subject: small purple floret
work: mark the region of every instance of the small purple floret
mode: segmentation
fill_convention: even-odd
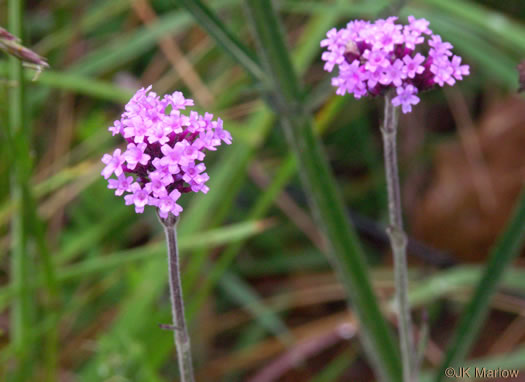
[[[121,173],[118,177],[118,179],[109,179],[108,182],[108,188],[111,189],[115,189],[115,195],[120,196],[125,192],[129,192],[131,188],[131,184],[133,183],[133,177],[129,176],[128,178],[125,174]]]
[[[102,170],[101,174],[106,180],[114,173],[118,176],[122,175],[123,170],[122,169],[122,165],[124,162],[124,157],[121,153],[121,149],[116,149],[112,155],[106,154],[102,157],[102,162],[107,166]]]
[[[193,100],[185,98],[180,91],[161,98],[151,91],[151,86],[139,90],[127,104],[120,120],[115,121],[109,130],[114,135],[121,134],[128,143],[124,153],[119,149],[114,150],[113,154],[106,154],[101,158],[105,166],[101,173],[108,182],[108,188],[114,189],[117,196],[124,195],[125,205],[134,205],[136,213],[142,213],[146,204],[156,207],[161,218],[167,218],[170,213],[177,216],[183,209],[177,202],[182,193],[193,192],[207,193],[209,189],[206,183],[209,179],[204,162],[206,150],[214,150],[224,142],[231,145],[232,139],[231,134],[223,128],[222,119],[213,120],[213,115],[209,113],[201,115],[191,110],[188,116],[180,112],[195,104]],[[115,173],[117,179],[111,177]]]
[[[412,85],[406,85],[406,87],[398,87],[396,90],[397,96],[392,99],[392,104],[395,106],[402,106],[403,113],[407,113],[412,111],[412,105],[418,104],[420,100],[415,94],[417,94],[417,89]]]
[[[413,57],[407,55],[402,59],[405,65],[404,70],[407,77],[412,79],[418,74],[422,74],[425,69],[423,65],[421,65],[425,60],[424,56],[418,53]]]

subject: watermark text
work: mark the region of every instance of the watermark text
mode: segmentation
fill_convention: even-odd
[[[454,368],[450,367],[445,370],[445,376],[448,378],[482,378],[487,379],[498,378],[511,379],[519,377],[519,369],[488,368],[474,367],[458,367]]]

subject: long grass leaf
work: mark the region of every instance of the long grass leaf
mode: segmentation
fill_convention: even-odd
[[[511,19],[502,12],[493,11],[481,4],[476,4],[476,2],[463,0],[448,1],[436,0],[423,0],[423,2],[430,5],[434,8],[438,9],[447,13],[458,21],[462,25],[476,26],[484,34],[489,38],[509,46],[509,47],[518,51],[525,51],[525,40],[523,37],[525,34],[525,27]]]
[[[137,248],[120,251],[78,262],[72,265],[62,266],[57,275],[57,279],[61,282],[69,282],[74,281],[92,274],[99,274],[102,272],[109,272],[127,265],[146,260],[153,260],[161,258],[165,249],[163,240]],[[234,224],[192,235],[181,235],[179,245],[181,250],[190,250],[198,248],[213,248],[246,238],[261,233],[271,225],[267,222],[263,221],[248,221],[242,223]],[[4,308],[7,303],[11,302],[11,298],[18,298],[21,296],[20,292],[11,285],[0,289],[0,311]],[[41,288],[45,281],[41,280],[31,280],[26,283],[26,291],[32,291]],[[63,253],[69,253],[69,250]]]
[[[182,31],[190,25],[191,17],[183,12],[178,11],[174,11],[161,16],[152,24],[135,29],[133,33],[114,40],[110,43],[88,54],[81,60],[70,67],[68,71],[72,73],[86,75],[97,75],[124,64],[138,57],[152,47],[159,38]],[[212,2],[213,9],[220,9],[234,2],[234,0],[219,0]]]
[[[273,311],[262,302],[260,296],[238,276],[230,272],[226,272],[222,277],[219,284],[224,290],[230,298],[235,300],[244,309],[248,311],[253,315],[254,319],[260,323],[260,326],[279,338],[285,343],[290,343],[293,336],[277,313]]]
[[[244,46],[239,41],[224,25],[218,17],[206,6],[199,0],[180,0],[180,2],[193,16],[202,28],[206,30],[223,48],[230,55],[255,79],[262,83],[266,82],[265,74],[251,52]]]
[[[362,335],[367,353],[380,377],[385,380],[400,381],[400,369],[399,354],[388,326],[380,311],[378,303],[371,286],[362,250],[346,215],[344,206],[338,194],[335,183],[323,151],[318,140],[314,134],[310,117],[302,105],[302,91],[289,58],[279,22],[270,4],[253,1],[246,1],[261,54],[262,60],[275,82],[271,102],[281,121],[290,146],[297,158],[302,179],[320,228],[325,232],[331,247],[332,259],[350,299],[353,307],[360,319],[362,327]]]
[[[33,323],[34,299],[27,286],[35,269],[32,265],[29,256],[28,246],[30,234],[35,238],[46,282],[47,291],[51,302],[56,302],[57,286],[54,270],[39,217],[36,211],[36,206],[29,183],[32,165],[29,146],[30,136],[26,123],[25,97],[24,93],[25,87],[22,63],[17,59],[10,57],[9,62],[9,77],[17,86],[12,87],[9,92],[9,120],[6,131],[6,135],[11,146],[12,175],[11,184],[11,192],[14,202],[22,206],[12,220],[11,270],[12,274],[11,283],[20,296],[19,300],[13,302],[11,317],[13,335],[12,340],[18,359],[16,371],[17,377],[22,379],[30,371],[28,367],[34,354],[29,337]],[[48,334],[46,341],[46,380],[54,379],[56,370],[57,340],[57,332],[55,326]],[[12,33],[18,36],[22,36],[23,2],[19,0],[10,0],[8,4],[9,28]]]

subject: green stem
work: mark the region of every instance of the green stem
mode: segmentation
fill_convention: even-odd
[[[435,381],[439,382],[445,378],[445,369],[456,366],[464,359],[474,342],[489,311],[491,299],[501,282],[504,272],[519,253],[525,240],[525,189],[523,189],[512,216],[500,237],[491,251],[489,259],[472,298],[463,313],[453,338],[450,343],[445,357],[435,377]]]
[[[181,382],[194,382],[194,374],[193,369],[190,339],[185,319],[184,306],[180,274],[179,253],[177,244],[176,225],[179,219],[170,213],[167,219],[159,218],[162,225],[163,225],[167,244],[167,248],[169,271],[169,282],[173,323],[174,339],[178,358],[178,362]]]
[[[298,161],[302,181],[307,193],[311,207],[319,226],[323,229],[330,244],[333,264],[349,296],[349,300],[361,323],[361,335],[367,354],[376,370],[380,379],[388,381],[401,381],[400,363],[397,349],[388,326],[380,311],[377,300],[371,285],[364,256],[358,240],[345,213],[345,209],[336,187],[335,181],[320,143],[313,131],[311,116],[304,109],[301,89],[288,55],[281,28],[270,2],[251,0],[246,2],[260,50],[261,61],[274,82],[268,99],[279,117],[288,142]]]
[[[44,226],[37,212],[37,206],[30,185],[32,163],[30,149],[30,134],[26,125],[24,105],[24,76],[22,64],[17,58],[9,57],[9,76],[13,84],[9,92],[9,122],[7,133],[13,166],[11,176],[11,191],[13,204],[20,206],[13,218],[12,233],[12,281],[14,288],[22,296],[14,304],[12,311],[13,337],[13,343],[19,354],[19,362],[23,367],[19,370],[23,374],[29,370],[26,363],[29,356],[28,344],[32,342],[27,335],[32,329],[31,317],[33,306],[31,294],[27,286],[30,280],[32,264],[29,260],[28,243],[30,236],[34,237],[44,273],[48,295],[47,296],[46,313],[56,322],[58,321],[57,306],[58,287],[50,253],[47,247]],[[46,364],[45,369],[47,381],[56,381],[56,373],[58,346],[57,324],[46,333],[44,357]],[[8,4],[9,20],[9,30],[18,37],[22,38],[23,0],[10,0]]]
[[[23,360],[26,356],[26,346],[30,328],[30,295],[26,287],[29,280],[27,249],[26,214],[23,207],[17,213],[13,215],[11,229],[11,281],[13,288],[20,297],[14,301],[11,311],[11,338],[19,358]],[[22,169],[17,165],[17,147],[20,139],[24,134],[24,113],[23,109],[24,99],[24,89],[22,63],[16,58],[10,56],[8,70],[10,79],[14,85],[9,89],[9,105],[7,134],[12,152],[13,169],[11,175],[11,200],[19,205],[23,206],[24,190],[22,179]],[[22,1],[10,0],[8,4],[8,26],[11,33],[20,37],[22,33],[22,12],[23,6]]]
[[[381,130],[383,138],[385,170],[387,183],[389,217],[390,225],[388,229],[394,260],[395,288],[402,363],[403,363],[403,378],[405,382],[411,382],[415,380],[415,361],[414,342],[408,298],[408,277],[406,247],[407,243],[407,238],[403,228],[401,197],[396,144],[398,117],[397,109],[392,104],[392,91],[385,96],[384,119],[384,124]]]

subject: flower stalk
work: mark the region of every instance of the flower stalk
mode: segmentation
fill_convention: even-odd
[[[413,106],[420,102],[419,94],[436,86],[452,86],[470,73],[469,65],[462,64],[462,57],[453,54],[451,43],[442,40],[441,36],[433,33],[428,20],[408,15],[408,24],[399,24],[397,16],[374,21],[354,20],[341,29],[333,28],[328,31],[326,37],[320,44],[325,49],[321,57],[325,62],[324,69],[331,73],[336,67],[338,72],[331,82],[338,95],[353,94],[356,99],[366,96],[374,97],[385,94],[385,112],[382,130],[388,194],[389,217],[390,223],[388,231],[393,253],[398,318],[403,368],[403,377],[405,382],[417,381],[417,359],[411,326],[410,311],[408,300],[408,285],[406,251],[407,239],[403,227],[396,144],[398,118],[396,108],[400,107],[403,113],[410,113]]]
[[[194,382],[194,376],[192,360],[190,339],[185,319],[184,308],[179,262],[179,256],[177,243],[176,226],[179,218],[170,213],[167,218],[158,217],[164,229],[168,249],[169,283],[172,311],[172,316],[173,326],[164,326],[174,331],[174,340],[176,348],[181,382]]]
[[[408,382],[416,382],[414,342],[408,297],[408,275],[406,249],[407,245],[407,238],[403,228],[402,207],[401,202],[396,143],[398,120],[397,108],[392,105],[393,90],[389,90],[385,97],[384,124],[381,130],[383,138],[385,168],[387,184],[388,198],[389,222],[388,234],[390,239],[394,261],[395,285],[395,294],[397,306],[398,323],[403,369],[403,381]]]
[[[101,158],[105,166],[100,174],[108,181],[108,189],[115,189],[115,195],[124,197],[126,205],[134,205],[136,213],[143,213],[146,206],[156,207],[158,218],[164,229],[168,248],[169,281],[172,311],[173,325],[160,325],[164,329],[173,330],[182,382],[194,382],[190,342],[185,320],[176,233],[176,226],[179,214],[184,210],[177,202],[183,193],[198,192],[208,193],[209,188],[205,183],[210,179],[205,171],[206,167],[203,161],[208,150],[215,151],[221,143],[232,144],[231,134],[223,128],[223,121],[219,118],[213,121],[213,115],[209,113],[201,115],[192,110],[187,116],[181,112],[194,104],[193,100],[187,98],[179,91],[160,97],[148,87],[138,90],[125,107],[124,114],[108,129],[114,135],[122,135],[128,143],[125,152],[118,148]]]

